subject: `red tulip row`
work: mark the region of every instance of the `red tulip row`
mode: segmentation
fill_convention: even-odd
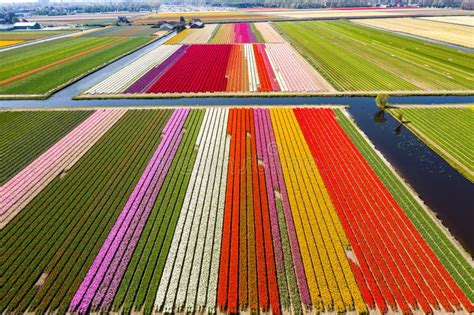
[[[150,93],[185,93],[208,92],[215,92],[226,91],[227,82],[226,73],[229,56],[231,52],[232,45],[203,45],[199,44],[190,46],[182,57],[147,91]]]
[[[420,234],[337,122],[335,115],[331,110],[306,110],[296,109],[295,113],[318,166],[331,195],[360,266],[360,270],[374,300],[382,312],[387,311],[387,304],[394,310],[399,309],[406,314],[420,307],[426,314],[441,307],[446,311],[451,312],[462,307],[472,313],[473,306],[451,277]],[[365,292],[366,303],[370,304],[371,299]]]
[[[278,291],[271,232],[269,209],[265,186],[265,176],[261,165],[257,164],[257,146],[255,134],[254,113],[253,109],[230,109],[227,132],[231,137],[228,176],[223,226],[218,289],[218,305],[222,310],[226,309],[230,312],[235,312],[248,306],[252,312],[271,309],[274,314],[278,314],[280,310]]]

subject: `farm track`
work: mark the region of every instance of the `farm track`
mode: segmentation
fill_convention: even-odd
[[[64,175],[57,176],[10,222],[0,232],[0,245],[5,248],[1,292],[5,299],[0,312],[125,312],[212,312],[229,311],[286,313],[291,312],[364,312],[372,311],[435,312],[474,311],[471,300],[474,269],[439,224],[400,180],[398,176],[369,144],[340,109],[277,108],[231,108],[156,110],[98,110],[84,121],[96,126],[94,121],[119,119]],[[0,124],[14,125],[21,114],[14,112],[0,115]],[[257,61],[258,49],[253,51]]]

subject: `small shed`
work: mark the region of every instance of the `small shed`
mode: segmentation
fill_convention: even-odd
[[[39,23],[35,22],[18,22],[14,24],[14,28],[17,29],[26,29],[24,30],[33,29],[41,29],[41,27]]]

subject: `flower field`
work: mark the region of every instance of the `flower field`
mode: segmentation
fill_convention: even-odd
[[[355,312],[365,314],[370,311],[414,313],[474,311],[473,299],[474,269],[471,262],[456,246],[350,121],[345,111],[337,108],[216,108],[207,109],[184,108],[147,110],[107,109],[70,115],[81,121],[67,131],[57,131],[64,135],[1,187],[2,202],[22,203],[22,208],[8,209],[8,222],[2,219],[1,244],[4,254],[0,312],[125,312],[163,312],[270,311],[276,314],[291,312]],[[16,112],[0,113],[0,123],[17,124],[21,116]]]
[[[446,159],[453,167],[457,169],[467,178],[472,182],[474,179],[474,157],[473,153],[474,147],[474,128],[472,123],[474,120],[474,111],[472,107],[467,106],[463,108],[400,108],[391,111],[396,118],[401,117],[403,121],[406,121],[405,125],[417,135],[435,151]]]
[[[23,40],[0,40],[0,48],[2,47],[6,47],[18,44],[24,42]]]
[[[267,92],[306,93],[332,90],[331,86],[315,72],[302,57],[287,44],[204,44],[182,45],[165,45],[158,47],[146,55],[136,60],[124,68],[85,92],[85,94],[140,94],[199,93],[225,93],[230,94]]]
[[[365,19],[361,21],[353,20],[353,22],[364,25],[376,27],[388,30],[406,33],[424,37],[457,45],[474,48],[474,41],[472,38],[472,25],[470,26],[460,25],[428,20],[411,18],[385,18],[383,19]]]
[[[284,43],[286,42],[282,36],[267,22],[261,22],[259,23],[245,23],[223,24],[206,24],[202,29],[187,29],[181,32],[166,42],[166,44],[198,44],[202,43],[223,44],[248,43]]]
[[[2,153],[2,170],[0,176],[0,185],[4,185],[7,181],[56,142],[68,132],[79,124],[92,113],[89,111],[52,111],[48,112],[11,112],[3,114],[5,118],[0,124],[0,132],[3,136],[0,140],[0,150]]]
[[[339,91],[453,91],[472,90],[472,75],[474,68],[470,61],[473,56],[472,52],[464,51],[393,33],[355,24],[348,21],[313,21],[307,22],[275,23],[277,29],[317,70],[324,77]]]
[[[21,48],[21,54],[14,50],[0,52],[0,95],[13,95],[46,94],[52,90],[115,58],[145,44],[151,40],[152,36],[132,37],[108,37],[104,36],[97,37],[76,36],[54,40]],[[98,32],[87,33],[91,35]]]

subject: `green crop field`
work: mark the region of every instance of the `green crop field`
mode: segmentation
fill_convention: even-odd
[[[472,284],[473,270],[470,264],[453,245],[446,235],[427,213],[427,212],[413,196],[408,189],[387,165],[357,129],[341,110],[334,110],[341,126],[381,180],[385,186],[405,212],[420,233],[436,254],[453,278],[468,296],[472,301],[474,298],[472,291]]]
[[[71,299],[81,282],[140,177],[160,140],[162,128],[170,116],[171,110],[158,111],[129,111],[104,136],[68,173],[64,178],[56,178],[5,228],[0,231],[2,254],[2,286],[0,290],[2,298],[0,312],[7,313],[14,309],[24,312],[28,307],[42,313],[49,309],[65,312]],[[34,285],[43,274],[45,281],[40,285]]]
[[[28,31],[16,31],[0,32],[0,40],[16,40],[27,41],[34,40],[57,35],[65,34],[78,30],[72,29],[67,29],[65,30],[50,30]]]
[[[395,117],[402,120],[408,128],[416,134],[429,146],[435,151],[442,156],[454,167],[470,180],[474,181],[474,111],[474,107],[467,107],[465,108],[399,108],[391,111]]]
[[[472,90],[474,85],[474,67],[471,61],[474,55],[471,53],[388,32],[354,24],[347,21],[316,21],[314,22],[294,22],[288,23],[282,22],[276,23],[278,29],[323,76],[332,83],[335,88],[341,91],[386,91],[423,90],[427,91],[446,90]]]
[[[0,52],[0,94],[43,94],[97,67],[150,41],[152,37],[133,37],[129,38],[105,37],[72,37],[33,45],[15,50]]]
[[[86,37],[136,37],[151,36],[159,30],[159,29],[148,26],[132,25],[134,26],[118,26],[106,27],[102,29],[83,35]]]
[[[0,152],[2,152],[2,158],[0,180],[0,185],[2,185],[56,142],[91,114],[91,111],[47,111],[45,112],[5,112],[0,114],[0,133],[2,136],[0,139]]]

